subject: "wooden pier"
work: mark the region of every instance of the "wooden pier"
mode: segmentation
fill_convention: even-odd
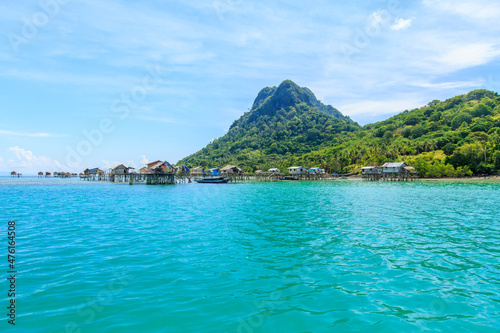
[[[137,173],[123,174],[117,175],[109,173],[101,173],[103,174],[80,175],[80,180],[89,181],[107,181],[115,183],[127,183],[131,185],[139,183],[144,183],[148,185],[172,185],[178,182],[184,181],[180,177],[176,177],[174,173]]]
[[[404,172],[402,173],[386,173],[372,174],[368,174],[362,175],[363,179],[369,181],[381,181],[379,180],[386,181],[414,181],[415,179],[415,174],[411,173]]]

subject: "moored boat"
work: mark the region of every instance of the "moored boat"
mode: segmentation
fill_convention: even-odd
[[[218,177],[214,178],[205,178],[197,180],[194,180],[198,183],[213,183],[215,184],[226,183],[230,180],[223,177]]]

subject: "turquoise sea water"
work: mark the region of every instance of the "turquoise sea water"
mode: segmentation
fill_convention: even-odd
[[[0,331],[33,332],[410,332],[500,332],[500,184],[378,183],[354,181],[259,183],[217,185],[197,184],[170,186],[125,185],[48,179],[4,179],[0,180],[2,272],[7,270],[7,221],[15,219],[17,226],[17,326],[11,329],[4,314],[0,320]],[[1,276],[0,290],[2,309],[7,305],[7,281]]]

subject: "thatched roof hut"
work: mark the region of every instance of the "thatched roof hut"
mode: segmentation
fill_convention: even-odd
[[[240,168],[236,166],[232,165],[226,165],[226,166],[219,170],[221,174],[238,174],[243,173],[243,170]]]

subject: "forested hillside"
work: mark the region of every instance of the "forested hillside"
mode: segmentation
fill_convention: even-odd
[[[416,167],[421,176],[435,177],[498,173],[500,169],[500,98],[497,93],[485,90],[478,90],[442,101],[434,100],[426,106],[409,111],[405,111],[386,120],[361,127],[332,107],[321,104],[309,89],[299,87],[290,81],[284,81],[279,87],[265,88],[258,95],[251,110],[234,122],[227,134],[196,153],[180,161],[182,164],[218,167],[228,164],[239,165],[247,171],[263,170],[273,167],[285,168],[293,165],[320,166],[332,173],[356,172],[362,165],[379,165],[391,161],[403,161]]]
[[[318,101],[314,95],[309,89],[300,87],[291,81],[286,80],[277,87],[267,87],[260,91],[250,111],[246,113],[232,124],[227,134],[211,143],[198,152],[181,160],[178,164],[209,166],[222,166],[226,164],[237,164],[249,172],[266,166],[283,165],[284,160],[294,156],[299,157],[324,147],[342,142],[342,138],[348,138],[348,134],[361,129],[360,126],[331,106],[327,106]]]

